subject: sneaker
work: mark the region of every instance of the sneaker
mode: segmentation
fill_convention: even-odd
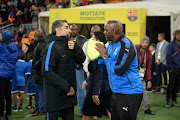
[[[12,111],[17,112],[18,110],[16,105],[12,107]]]
[[[18,110],[21,111],[23,111],[22,106],[19,106]]]
[[[179,103],[178,105],[175,101],[173,103],[172,101],[172,106],[175,107],[180,107]]]
[[[153,113],[149,107],[148,109],[144,111],[145,114],[154,115],[155,115],[154,112]]]
[[[25,108],[28,109],[34,108],[34,106],[30,105],[29,105]]]
[[[11,115],[7,115],[6,117],[5,115],[5,120],[11,120]]]
[[[28,113],[30,114],[34,114],[38,111],[37,110],[33,110],[35,111]]]
[[[171,107],[170,102],[167,102],[165,106],[166,108],[170,108]]]

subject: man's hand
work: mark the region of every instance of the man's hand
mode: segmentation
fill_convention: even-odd
[[[97,105],[101,104],[100,103],[100,101],[98,95],[94,95],[92,96],[93,102]]]
[[[88,83],[85,81],[87,80],[85,80],[82,85],[82,89],[85,89],[83,88],[87,87]]]
[[[69,49],[73,50],[75,45],[76,44],[72,41],[68,41],[68,45]]]
[[[75,94],[75,92],[73,88],[74,87],[71,87],[69,93],[68,91],[67,96],[71,96]]]
[[[102,58],[105,56],[107,56],[107,52],[105,48],[102,44],[98,43],[96,43],[96,47],[95,48],[100,54]]]
[[[156,76],[158,74],[155,72],[153,72],[153,75]]]
[[[152,86],[151,81],[148,81],[147,84],[147,89],[151,88]]]
[[[161,64],[159,60],[157,63],[157,65],[160,65]]]

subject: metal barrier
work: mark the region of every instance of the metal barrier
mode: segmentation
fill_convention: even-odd
[[[25,29],[26,33],[27,34],[28,34],[32,31],[33,25],[31,24],[21,24],[21,25],[24,31]]]
[[[0,28],[0,32],[2,33],[3,31],[7,30],[11,32],[13,32],[13,30],[14,30],[18,31],[18,27],[14,24],[13,23],[9,24]]]

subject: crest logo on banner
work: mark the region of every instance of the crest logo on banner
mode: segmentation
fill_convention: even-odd
[[[137,20],[138,15],[137,14],[137,10],[128,10],[128,19],[129,21],[133,21]]]

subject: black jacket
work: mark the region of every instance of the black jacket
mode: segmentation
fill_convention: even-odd
[[[44,38],[40,38],[37,40],[35,40],[35,43],[36,45],[33,52],[33,57],[32,68],[36,70],[37,72],[37,74],[33,73],[31,78],[31,82],[33,82],[37,84],[43,84],[43,80],[41,70],[41,63],[40,66],[37,67],[37,61],[38,63],[41,58],[43,53],[43,52],[45,48],[45,39]]]
[[[76,82],[75,67],[75,63],[83,63],[85,59],[85,55],[80,47],[76,44],[75,43],[74,50],[70,50],[68,47],[68,37],[64,36],[58,37],[51,34],[50,35],[49,40],[46,41],[53,41],[48,45],[47,45],[44,52],[42,61],[43,69],[43,82],[44,102],[44,108],[45,112],[51,112],[60,110],[66,108],[75,106],[77,103],[76,93],[72,96],[67,96],[67,94],[72,86],[76,92]]]
[[[91,61],[89,62],[88,66],[88,70],[90,73],[88,84],[87,89],[87,93],[93,95],[100,95],[101,90],[102,91],[106,91],[110,90],[110,87],[108,79],[108,75],[107,70],[103,70],[98,64],[98,58],[97,60]]]
[[[76,39],[76,43],[82,48],[84,44],[87,40],[87,38],[85,36],[78,34]],[[75,65],[76,69],[79,69],[83,67],[83,65],[81,64],[77,64]]]

